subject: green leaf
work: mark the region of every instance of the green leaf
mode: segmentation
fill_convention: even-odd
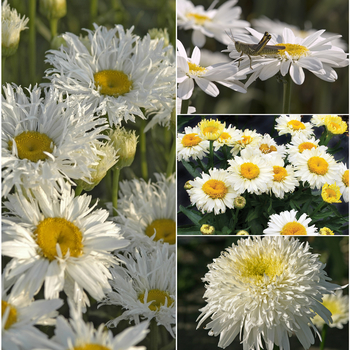
[[[202,219],[202,215],[201,215],[196,211],[192,211],[188,209],[181,205],[180,204],[179,210],[190,219],[195,225],[199,225],[199,221]]]
[[[186,162],[183,159],[182,162],[183,165],[190,174],[195,178],[200,176],[200,171],[198,171],[196,166],[194,166],[194,163]]]

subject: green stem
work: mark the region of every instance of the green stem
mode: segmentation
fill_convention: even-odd
[[[29,0],[29,19],[30,17],[29,24],[29,73],[30,81],[33,85],[36,81],[36,29],[35,25],[36,19],[36,0]]]
[[[50,22],[51,40],[52,41],[57,35],[58,19],[56,18],[53,19],[51,19]]]
[[[291,95],[291,78],[289,74],[288,73],[283,82],[283,113],[289,114],[290,113]]]
[[[171,150],[170,152],[168,161],[166,174],[167,176],[168,177],[172,175],[175,164],[175,160],[176,146],[176,140],[174,137],[173,140]]]
[[[140,152],[141,160],[141,173],[144,180],[147,181],[148,179],[148,167],[147,163],[146,144],[146,135],[144,131],[146,124],[146,122],[143,118],[141,121],[141,125],[139,139]]]
[[[326,336],[327,330],[327,326],[325,323],[322,329],[322,331],[321,338],[322,336],[322,341],[320,345],[320,350],[323,350],[324,349]]]
[[[79,196],[83,190],[82,186],[81,185],[77,185],[77,187],[75,189],[75,197]]]
[[[205,168],[203,164],[199,158],[197,160],[198,165],[199,165],[203,172],[206,172]]]
[[[149,335],[150,339],[150,347],[147,349],[154,350],[158,350],[158,326],[156,321],[154,317],[151,321],[150,326],[150,331]]]
[[[5,74],[4,76],[5,70],[5,65],[6,57],[2,56],[1,69],[2,85],[4,85],[6,80],[5,79]]]
[[[119,181],[120,174],[120,170],[119,168],[114,168],[112,174],[113,174],[113,178],[112,197],[112,201],[114,210],[113,211],[114,214],[117,215],[118,199]]]
[[[313,211],[311,214],[311,217],[316,213],[322,209],[323,209],[323,208],[327,203],[326,204],[323,200],[322,202],[318,204],[318,205]]]
[[[98,0],[90,0],[90,12],[91,24],[95,23],[96,21],[98,10]]]
[[[188,113],[189,99],[187,100],[182,100],[181,103],[181,109],[180,114],[186,114]]]
[[[212,168],[213,168],[213,162],[214,158],[213,145],[214,141],[212,140],[210,140],[210,147],[209,162],[209,168],[208,170]]]

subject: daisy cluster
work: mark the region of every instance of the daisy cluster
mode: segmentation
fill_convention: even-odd
[[[193,178],[184,185],[191,203],[189,207],[180,207],[181,212],[189,217],[196,226],[193,230],[198,232],[201,224],[210,224],[219,233],[229,234],[244,230],[254,234],[279,235],[313,235],[323,234],[341,234],[347,218],[338,212],[333,203],[349,202],[349,171],[346,164],[336,159],[336,153],[342,150],[341,141],[333,148],[326,147],[331,138],[338,134],[343,134],[347,129],[347,125],[340,116],[328,115],[315,115],[307,122],[299,115],[283,115],[274,118],[270,117],[278,136],[274,138],[267,134],[261,134],[251,129],[242,130],[215,119],[203,119],[195,126],[184,126],[184,132],[178,134],[177,143],[177,158]],[[320,138],[315,138],[315,130],[323,127],[323,132]],[[276,138],[287,134],[289,141],[279,142]],[[255,123],[262,117],[253,117]],[[347,162],[348,154],[345,150],[344,154]]]
[[[265,81],[275,76],[285,83],[290,79],[297,85],[302,85],[305,81],[305,71],[307,70],[322,80],[329,82],[334,82],[339,78],[334,68],[346,67],[349,63],[346,52],[347,45],[338,34],[328,33],[325,29],[317,30],[310,28],[303,31],[293,26],[278,20],[272,21],[266,17],[254,18],[256,13],[249,14],[247,18],[253,18],[250,23],[242,19],[242,9],[237,4],[237,0],[226,1],[220,6],[216,8],[217,2],[213,2],[207,10],[203,5],[196,6],[189,0],[178,0],[177,21],[181,41],[177,40],[177,79],[178,87],[177,96],[181,101],[179,105],[181,114],[192,113],[189,109],[190,99],[198,101],[195,91],[195,84],[205,93],[216,98],[220,92],[216,84],[217,83],[237,92],[246,93],[253,82],[258,79]],[[189,40],[194,48],[191,54],[184,46],[184,42],[189,48]],[[226,46],[220,53],[214,50]],[[190,30],[191,40],[185,36]],[[241,97],[244,101],[250,97]],[[206,46],[207,39],[211,42]],[[257,8],[257,12],[262,10]]]
[[[46,52],[46,61],[50,66],[45,73],[45,83],[27,87],[8,82],[3,84],[2,105],[2,253],[4,260],[2,275],[2,346],[4,350],[61,349],[145,349],[150,343],[171,348],[175,341],[175,206],[174,201],[175,191],[174,158],[166,154],[171,147],[175,100],[175,81],[174,50],[166,30],[154,29],[142,37],[134,33],[134,27],[127,29],[118,24],[109,28],[95,24],[84,38],[69,32],[54,38],[62,43],[59,48]],[[20,31],[27,28],[28,19],[20,17],[4,0],[2,7],[2,45],[13,45],[13,55],[18,45]],[[157,143],[161,137],[154,137],[154,129],[161,130],[162,137],[169,142],[163,145],[160,171],[155,173],[153,163],[148,175],[146,131],[150,142]],[[48,19],[56,21],[66,14],[66,1],[42,2],[40,10]],[[114,305],[116,312],[110,307],[98,325],[93,313],[101,305]],[[133,325],[123,325],[113,332],[104,327],[116,327],[122,319]],[[131,170],[135,155],[142,159]],[[54,331],[44,328],[38,329],[40,325],[56,327]],[[142,149],[141,155],[137,154],[138,142]]]

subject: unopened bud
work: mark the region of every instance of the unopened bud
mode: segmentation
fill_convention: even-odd
[[[245,236],[250,234],[248,232],[244,230],[241,230],[237,232],[236,235],[241,236]]]
[[[245,207],[246,203],[246,199],[242,196],[239,196],[234,199],[234,207],[238,209],[243,209]]]
[[[66,0],[40,0],[39,7],[40,13],[44,16],[49,20],[54,19],[59,19],[65,16],[67,12],[66,4]]]
[[[204,235],[213,235],[215,232],[215,228],[212,226],[208,224],[203,224],[200,229],[201,233]]]

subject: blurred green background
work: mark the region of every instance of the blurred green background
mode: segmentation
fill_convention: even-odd
[[[196,319],[200,314],[199,309],[205,306],[203,295],[205,291],[204,284],[201,279],[208,271],[207,265],[213,262],[213,259],[218,257],[220,253],[239,239],[247,239],[236,237],[213,237],[204,236],[200,237],[178,237],[178,326],[178,335],[177,350],[184,350],[198,348],[205,350],[219,349],[217,346],[219,337],[210,337],[204,327],[211,319],[206,320],[200,329],[196,330],[197,324]],[[343,286],[348,283],[349,261],[349,237],[314,237],[304,238],[298,237],[302,242],[308,241],[313,249],[310,251],[314,254],[320,254],[320,260],[326,264],[325,272],[331,277],[333,282]],[[349,349],[348,335],[349,327],[347,323],[343,329],[329,328],[327,334],[325,350],[345,350]],[[302,350],[303,348],[296,337],[292,336],[290,340],[290,348],[294,350]],[[225,349],[232,350],[242,350],[243,346],[239,343],[239,337],[236,337],[235,341]],[[315,343],[309,350],[319,349],[319,340],[317,336]],[[343,294],[348,294],[348,288],[344,288]]]
[[[340,34],[347,44],[349,40],[349,2],[345,0],[288,0],[284,1],[274,0],[261,1],[257,0],[240,0],[236,5],[242,8],[241,19],[249,21],[265,16],[272,20],[277,20],[304,29],[310,26],[316,30],[324,29],[328,32]],[[246,94],[235,92],[218,84],[220,94],[215,98],[206,94],[197,87],[190,101],[190,106],[196,107],[196,113],[217,114],[236,114],[240,113],[247,114],[282,113],[283,84],[278,82],[275,76],[263,82],[259,79],[250,85]],[[335,69],[338,75],[338,80],[332,83],[323,81],[305,69],[305,82],[299,86],[292,83],[291,113],[345,114],[349,112],[349,68],[343,68]],[[185,31],[178,29],[178,38],[184,45],[186,49],[191,48],[191,54],[193,46],[191,39],[192,30]],[[204,49],[215,52],[220,52],[228,47],[211,38],[207,38]],[[194,5],[203,5],[206,10],[211,4],[213,0],[193,0]],[[220,0],[215,7],[216,9],[226,1]],[[229,53],[223,53],[227,58]]]

